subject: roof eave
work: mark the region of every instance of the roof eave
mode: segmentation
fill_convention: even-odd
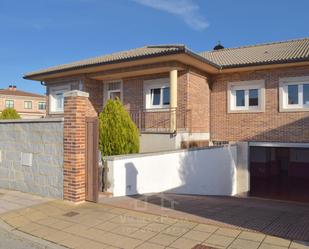
[[[100,66],[117,64],[121,63],[141,60],[145,59],[149,59],[159,57],[173,55],[182,54],[186,54],[200,61],[201,62],[205,63],[212,67],[216,70],[219,70],[221,67],[218,65],[193,52],[184,47],[175,51],[171,51],[150,55],[146,55],[129,58],[121,59],[107,62],[103,62],[85,65],[77,66],[69,68],[61,69],[47,72],[27,74],[22,77],[25,79],[35,80],[42,81],[43,77],[49,76],[55,74],[67,72],[80,70],[88,68],[96,67]]]

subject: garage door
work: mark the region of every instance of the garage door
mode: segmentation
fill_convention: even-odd
[[[250,149],[250,192],[251,196],[254,196],[268,198],[304,202],[309,202],[309,148],[295,148],[273,147],[256,147],[252,146]]]

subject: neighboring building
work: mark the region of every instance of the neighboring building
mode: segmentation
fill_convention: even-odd
[[[63,92],[75,89],[89,92],[93,110],[101,111],[107,99],[119,97],[129,112],[141,132],[141,151],[154,151],[172,149],[190,145],[218,144],[241,141],[249,142],[250,154],[251,191],[277,195],[279,188],[283,188],[293,180],[294,192],[303,193],[309,189],[309,79],[309,38],[296,40],[225,49],[221,46],[216,46],[214,50],[200,53],[193,52],[183,45],[167,45],[149,46],[49,68],[26,74],[24,78],[45,82],[49,96],[48,109],[48,116],[58,116],[63,114]],[[266,189],[258,189],[262,185]]]
[[[6,108],[14,108],[20,115],[22,119],[31,119],[42,118],[46,116],[46,96],[22,91],[16,89],[16,86],[10,86],[6,89],[0,89],[0,112]]]

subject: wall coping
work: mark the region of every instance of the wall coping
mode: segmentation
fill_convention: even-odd
[[[17,123],[50,123],[63,122],[64,120],[64,118],[40,118],[38,119],[16,119],[0,120],[0,124]]]
[[[167,151],[155,152],[138,153],[134,154],[120,155],[110,156],[104,157],[104,160],[107,161],[113,161],[125,159],[136,158],[144,157],[148,156],[152,156],[161,155],[178,153],[185,152],[191,152],[195,151],[208,150],[222,148],[232,147],[236,147],[238,145],[234,144],[231,144],[227,145],[218,146],[204,147],[196,148],[184,149],[180,149]]]
[[[84,97],[89,98],[89,93],[83,91],[77,90],[71,90],[73,91],[69,91],[64,93],[64,97]]]

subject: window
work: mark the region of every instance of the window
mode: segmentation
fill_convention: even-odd
[[[70,86],[68,85],[63,85],[65,86],[52,87],[51,86],[49,90],[50,94],[50,112],[55,113],[62,113],[64,108],[64,93],[70,90]]]
[[[251,80],[253,81],[232,82],[228,84],[228,112],[259,112],[264,111],[264,107],[265,83],[263,80]]]
[[[5,103],[5,107],[8,108],[14,108],[14,100],[6,100]]]
[[[32,101],[24,101],[24,109],[32,109]]]
[[[118,80],[119,81],[115,81],[105,82],[104,88],[105,88],[106,95],[105,96],[105,100],[110,99],[114,99],[119,98],[117,99],[122,100],[122,81]]]
[[[170,93],[169,80],[164,78],[164,79],[149,80],[145,81],[144,82],[144,87],[145,99],[146,109],[153,109],[168,108],[170,104]]]
[[[309,111],[309,77],[294,77],[290,78],[280,79],[280,90],[279,88],[280,96],[280,111]]]
[[[46,108],[46,102],[39,102],[38,105],[38,109],[41,110],[45,110]]]

